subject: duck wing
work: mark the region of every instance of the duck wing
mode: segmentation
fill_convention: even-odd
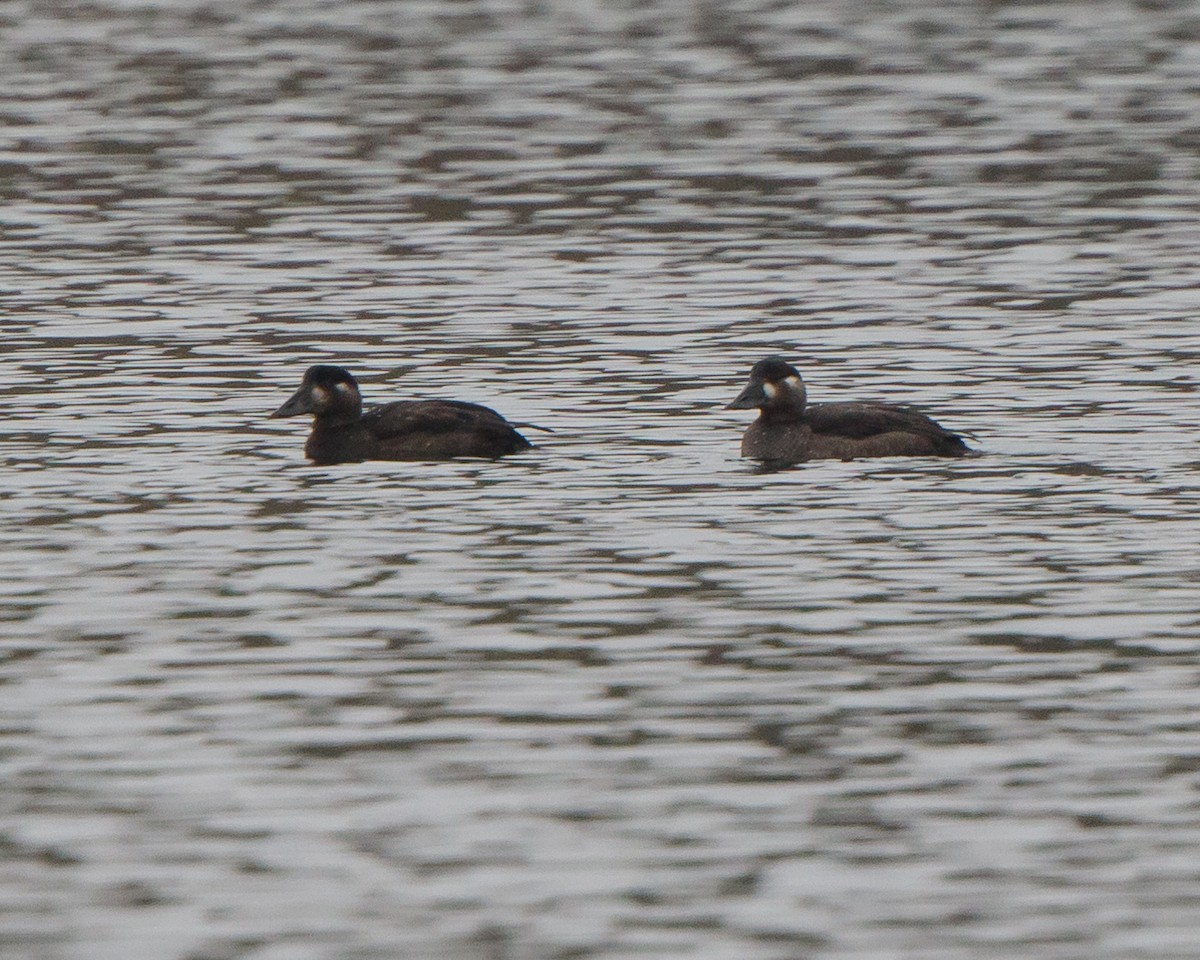
[[[467,402],[450,400],[419,400],[415,401],[399,401],[371,408],[363,414],[362,423],[376,440],[383,440],[416,433],[440,434],[475,429],[512,428],[501,415],[487,407]]]
[[[910,407],[885,404],[850,402],[811,405],[806,408],[805,417],[815,434],[860,439],[887,433],[910,433],[937,441],[962,444],[961,439],[929,417]]]
[[[382,456],[398,459],[436,459],[459,456],[493,457],[526,449],[532,446],[499,413],[483,405],[453,400],[396,401],[364,412],[361,423],[378,445]]]

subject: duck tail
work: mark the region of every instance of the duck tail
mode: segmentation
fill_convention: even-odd
[[[553,429],[526,422],[511,422],[514,427],[525,429],[538,431],[546,433],[556,433]]]

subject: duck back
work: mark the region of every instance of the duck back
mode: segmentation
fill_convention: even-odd
[[[970,451],[963,439],[917,411],[907,407],[865,403],[830,403],[808,406],[799,418],[783,420],[762,417],[748,428],[743,438],[741,456],[763,460],[795,462],[818,459],[851,459],[899,456],[964,456]]]
[[[362,420],[377,450],[372,459],[414,460],[443,459],[458,457],[495,458],[531,448],[532,444],[499,414],[487,407],[469,402],[450,400],[397,401],[368,410]]]
[[[316,464],[327,464],[373,460],[416,461],[449,459],[463,457],[492,459],[531,448],[532,444],[499,414],[487,407],[462,401],[428,400],[424,401],[400,401],[368,409],[358,421],[347,424],[325,424],[317,417],[305,447],[306,456]]]
[[[931,418],[910,407],[884,404],[846,402],[811,405],[806,410],[806,417],[812,429],[814,446],[818,449],[830,451],[825,456],[841,458],[891,456],[963,456],[970,451],[961,437],[943,427]]]

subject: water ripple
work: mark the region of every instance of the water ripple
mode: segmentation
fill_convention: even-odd
[[[191,0],[140,4],[14,3],[0,15],[0,252],[6,359],[0,621],[5,829],[0,832],[0,951],[38,960],[118,957],[305,958],[739,958],[910,956],[1191,958],[1196,936],[1193,710],[1200,579],[1194,256],[1196,22],[1182,5],[725,4],[415,3],[268,1],[238,11]],[[551,429],[531,452],[494,463],[305,465],[302,425],[265,419],[314,361],[350,366],[369,399],[458,396]],[[745,416],[725,410],[755,359],[777,351],[796,360],[815,400],[878,398],[919,405],[973,438],[982,455],[962,461],[819,462],[766,473],[736,458]]]

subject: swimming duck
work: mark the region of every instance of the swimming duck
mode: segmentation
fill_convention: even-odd
[[[342,367],[322,364],[308,368],[296,393],[271,415],[271,419],[313,414],[313,427],[305,446],[306,457],[320,465],[369,460],[439,460],[460,457],[496,458],[532,447],[530,443],[498,413],[483,405],[451,400],[398,401],[363,411],[360,390],[354,377]]]
[[[741,456],[766,461],[793,463],[816,459],[853,459],[871,457],[910,456],[962,457],[970,452],[963,439],[912,408],[876,403],[845,402],[807,405],[805,388],[799,372],[781,357],[775,356],[758,361],[752,368],[748,385],[727,408],[760,410],[759,417],[744,433]]]

